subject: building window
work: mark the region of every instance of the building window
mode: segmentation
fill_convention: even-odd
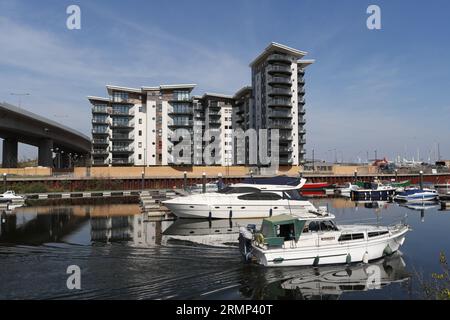
[[[142,154],[138,154],[138,159],[141,160],[142,160]]]
[[[143,112],[143,108],[141,105],[138,109],[139,112]]]
[[[124,92],[113,92],[113,101],[116,102],[120,102],[128,100],[128,93]]]
[[[142,124],[142,119],[137,120],[139,121],[139,124]]]
[[[138,142],[138,147],[141,148],[142,148],[142,142]]]
[[[142,136],[142,130],[139,130],[138,133],[139,136]]]

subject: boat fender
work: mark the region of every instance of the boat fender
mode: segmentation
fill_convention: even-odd
[[[212,217],[212,213],[210,210],[209,213],[208,217],[211,221]]]
[[[316,256],[313,263],[313,266],[316,267],[319,265],[319,260],[320,260],[319,256]]]
[[[346,257],[346,264],[350,264],[352,261],[351,255],[348,253]]]
[[[230,210],[229,215],[229,219],[232,219],[232,210]]]
[[[369,261],[369,255],[367,251],[366,251],[363,256],[363,259],[362,260],[364,264],[367,264]]]
[[[271,218],[272,216],[272,208],[270,208],[269,215]]]
[[[391,255],[393,252],[389,245],[389,243],[385,248],[383,252],[383,254],[387,255]]]

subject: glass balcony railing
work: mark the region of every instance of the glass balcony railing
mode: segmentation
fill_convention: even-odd
[[[269,88],[268,93],[270,95],[279,95],[292,96],[292,92],[291,92],[290,88],[277,88],[271,87],[273,88]]]
[[[272,118],[292,118],[292,114],[289,112],[285,112],[274,111],[270,112],[269,116]]]
[[[92,112],[95,113],[108,114],[109,110],[110,109],[106,106],[95,106],[92,108]]]
[[[268,61],[279,61],[287,63],[291,63],[292,62],[290,57],[286,55],[280,54],[278,54],[274,53],[276,54],[272,54],[268,57]]]
[[[275,72],[289,73],[289,75],[292,71],[290,65],[268,65],[267,68],[268,72],[273,73],[271,72]]]
[[[122,159],[118,158],[120,159],[112,159],[111,162],[112,164],[119,165],[129,165],[134,163],[134,160],[132,159]]]
[[[268,101],[268,105],[271,106],[284,106],[291,107],[292,105],[291,101],[290,99],[274,98],[269,98]]]
[[[134,139],[134,136],[133,135],[121,134],[113,134],[111,138],[111,139],[116,140],[130,140]]]
[[[133,152],[134,150],[135,149],[131,146],[112,146],[112,149],[111,147],[112,152]]]
[[[93,144],[97,144],[100,145],[105,144],[109,144],[109,143],[108,139],[93,139]]]
[[[292,82],[290,77],[277,77],[271,76],[267,78],[269,79],[268,80],[269,84],[289,84],[289,86]]]

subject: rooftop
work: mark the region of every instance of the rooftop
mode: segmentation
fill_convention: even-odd
[[[272,53],[276,52],[280,52],[285,53],[291,55],[300,59],[301,58],[307,54],[307,52],[302,51],[280,44],[275,42],[271,42],[259,56],[250,63],[250,67],[252,67],[256,64],[263,60]]]

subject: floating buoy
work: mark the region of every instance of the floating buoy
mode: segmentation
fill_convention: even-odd
[[[393,252],[389,245],[389,243],[385,248],[383,252],[383,254],[387,255],[391,255]]]
[[[319,256],[316,256],[313,263],[313,266],[316,267],[319,265]]]
[[[346,257],[346,263],[349,264],[352,262],[352,259],[350,254],[348,252],[348,255]]]
[[[367,251],[366,251],[363,256],[363,263],[367,264],[369,261],[369,256]]]

